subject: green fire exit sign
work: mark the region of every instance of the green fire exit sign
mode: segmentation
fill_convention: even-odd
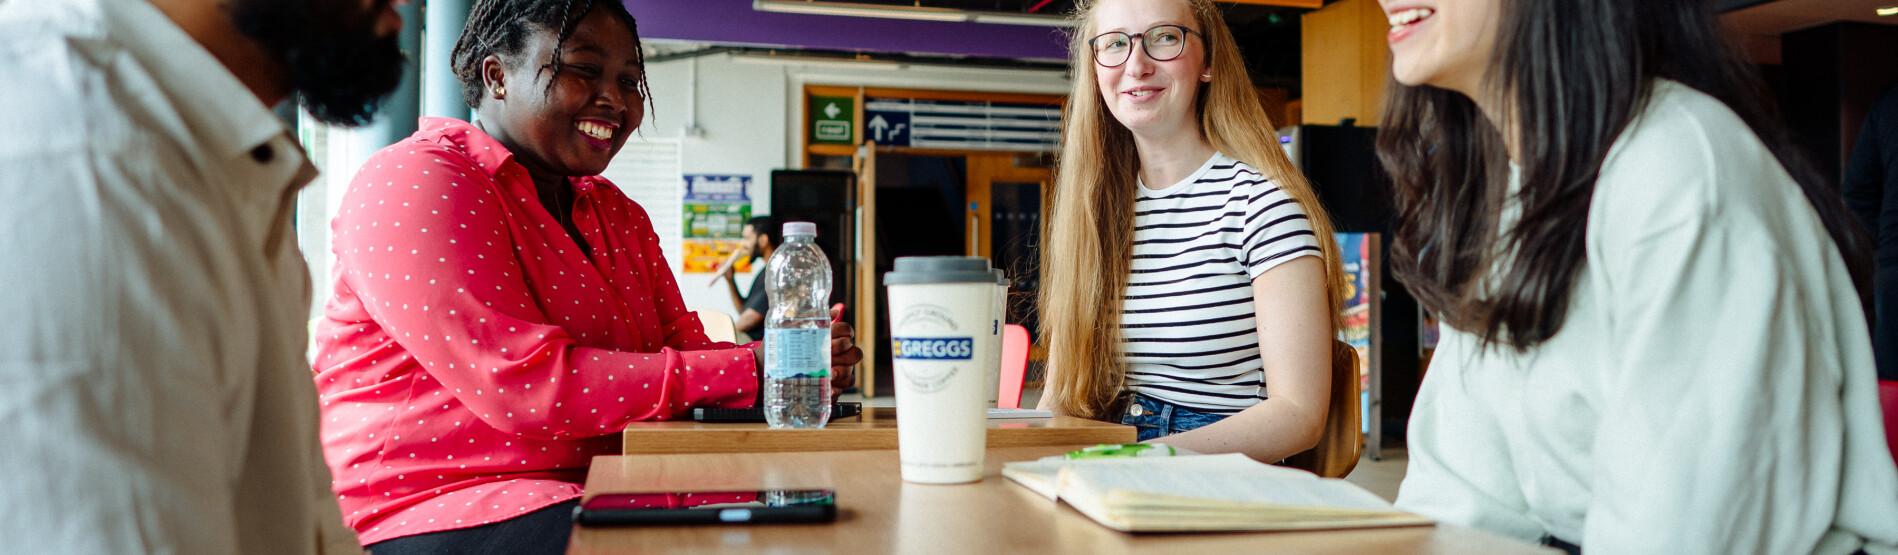
[[[808,107],[811,125],[807,139],[812,144],[840,144],[849,145],[855,143],[855,98],[849,97],[810,96]]]

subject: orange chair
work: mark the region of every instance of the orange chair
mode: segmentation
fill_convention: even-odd
[[[1894,461],[1898,461],[1898,381],[1880,381],[1878,385],[1880,398],[1884,414],[1884,421],[1888,446],[1892,453]]]
[[[1002,408],[1019,408],[1024,383],[1027,360],[1030,348],[1030,337],[1028,332],[1023,326],[1011,324],[1005,326],[1003,336],[998,400],[997,407]]]
[[[688,307],[700,320],[705,333],[710,340],[716,342],[735,342],[737,333],[733,319],[729,314],[718,310]]]

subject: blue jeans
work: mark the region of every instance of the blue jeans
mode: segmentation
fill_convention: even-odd
[[[1212,414],[1194,411],[1140,395],[1134,395],[1121,419],[1122,424],[1136,426],[1138,434],[1138,442],[1189,431],[1223,420],[1228,415]]]

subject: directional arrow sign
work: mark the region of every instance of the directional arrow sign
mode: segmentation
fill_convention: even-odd
[[[905,111],[883,111],[871,112],[865,111],[865,117],[869,118],[864,129],[871,135],[871,139],[881,146],[911,146],[911,135],[908,131],[911,126],[911,114]]]
[[[837,119],[837,116],[841,111],[835,102],[827,104],[824,110],[825,115],[830,119]]]

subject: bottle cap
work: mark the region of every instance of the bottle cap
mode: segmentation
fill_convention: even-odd
[[[988,260],[980,257],[938,256],[897,257],[894,264],[894,271],[885,273],[885,285],[951,283],[996,283],[996,277],[991,273]]]
[[[810,237],[814,237],[817,233],[815,224],[811,222],[785,222],[782,227],[782,232],[785,238],[801,236]]]

